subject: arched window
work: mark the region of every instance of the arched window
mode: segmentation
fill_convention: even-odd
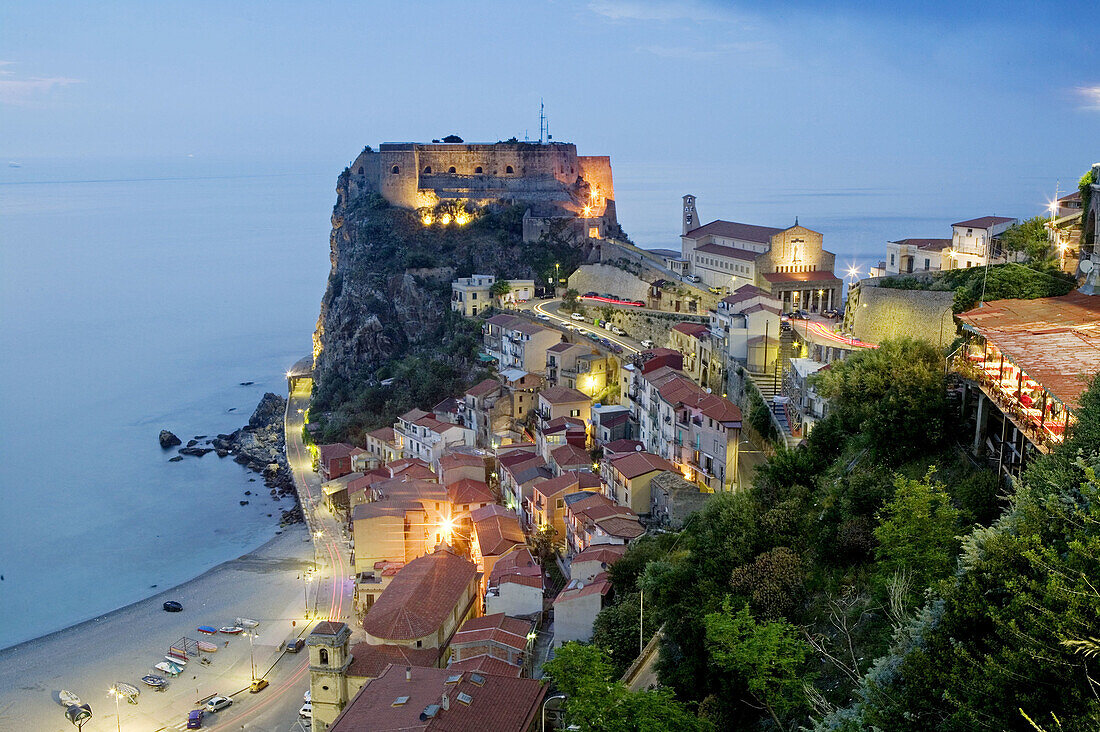
[[[426,174],[431,174],[432,170],[431,166],[426,166],[424,170],[425,175]]]
[[[456,168],[453,166],[452,166],[448,169],[448,173],[452,174],[456,173]]]
[[[475,174],[482,174],[483,170],[481,166],[477,166],[476,168],[475,166]]]
[[[392,167],[391,172],[393,174],[398,174],[399,172],[399,167],[395,165],[395,166]]]
[[[507,166],[506,169],[506,173],[509,174],[513,174],[514,170],[512,166]]]
[[[359,175],[363,175],[364,173],[364,169],[361,165],[358,169],[358,173]]]
[[[329,655],[327,649],[321,648],[323,649],[319,649],[319,661],[321,665],[328,665],[329,661]]]

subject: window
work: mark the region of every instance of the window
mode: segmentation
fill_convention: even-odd
[[[456,168],[452,166],[448,169],[448,173],[452,174],[456,173]]]
[[[474,292],[472,293],[471,294],[471,300],[476,300],[477,298],[477,294],[478,293]]]
[[[358,169],[358,173],[359,175],[363,175],[364,173],[364,169],[361,165]]]
[[[394,174],[398,174],[399,172],[399,167],[395,165],[391,169],[391,173]]]
[[[329,661],[329,655],[327,649],[321,648],[319,651],[319,665],[328,665]]]
[[[424,170],[425,175],[426,174],[431,174],[432,170],[431,166],[426,166]]]
[[[506,167],[506,173],[508,174],[512,174],[515,172],[514,171],[513,167],[509,165],[509,166]]]
[[[421,649],[423,641],[421,640],[417,640],[416,643],[416,647]]]
[[[481,166],[476,166],[474,172],[476,174],[482,174],[483,170]]]
[[[895,255],[891,253],[890,258],[890,265],[893,266],[894,264],[895,259]]]
[[[924,263],[924,269],[926,270],[930,269],[930,260],[929,258],[925,258]]]
[[[573,417],[579,417],[580,415],[580,410],[578,409],[572,409],[574,410],[570,410],[570,416]]]

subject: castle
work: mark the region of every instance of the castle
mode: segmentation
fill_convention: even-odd
[[[348,196],[354,198],[366,192],[377,192],[395,206],[412,209],[432,208],[447,201],[467,200],[478,205],[507,204],[527,204],[527,214],[524,218],[524,240],[533,240],[551,227],[572,229],[578,237],[603,238],[618,231],[610,160],[608,156],[579,156],[575,144],[507,141],[494,143],[382,143],[377,151],[367,146],[348,168]]]

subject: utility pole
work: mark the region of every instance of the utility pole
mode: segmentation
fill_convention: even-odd
[[[640,591],[639,627],[639,657],[643,650],[643,619],[644,615],[643,613],[644,603],[644,589]]]

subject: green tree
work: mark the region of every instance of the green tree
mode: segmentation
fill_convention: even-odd
[[[658,628],[652,607],[646,608],[642,631],[639,634],[640,607],[641,593],[635,592],[621,597],[612,605],[605,608],[597,615],[593,628],[592,644],[605,651],[614,667],[616,675],[622,675],[639,654],[639,642],[647,643]]]
[[[579,299],[580,293],[574,288],[567,289],[562,298],[563,302],[562,309],[563,309],[569,312],[575,312],[579,310]]]
[[[932,481],[932,469],[923,480],[911,480],[897,476],[894,496],[878,515],[879,523],[873,532],[878,544],[876,551],[876,570],[883,584],[899,572],[910,578],[914,592],[919,592],[932,583],[949,575],[954,568],[958,547],[958,513],[943,485]]]
[[[1048,220],[1041,216],[1037,216],[1026,220],[1002,233],[1000,238],[1002,246],[1007,250],[1013,252],[1022,252],[1026,254],[1029,262],[1032,266],[1048,264],[1055,259],[1047,227]]]
[[[498,299],[506,297],[510,293],[512,292],[512,287],[509,281],[504,279],[499,279],[494,281],[489,290],[491,296]]]
[[[745,691],[753,704],[764,709],[780,729],[785,729],[784,721],[805,704],[805,695],[803,686],[804,666],[810,648],[799,638],[797,628],[783,621],[774,621],[761,624],[754,619],[746,604],[735,610],[728,598],[719,612],[708,614],[705,619],[707,652],[715,666],[743,682]]]

